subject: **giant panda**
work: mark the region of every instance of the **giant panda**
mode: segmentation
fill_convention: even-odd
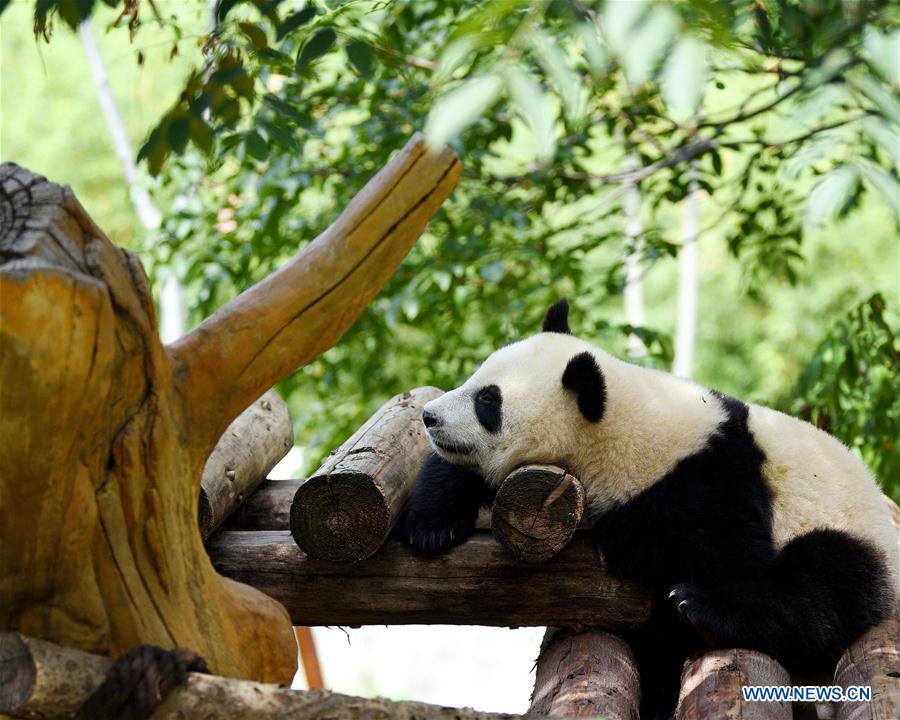
[[[865,465],[835,438],[805,422],[767,408],[743,402],[667,373],[623,362],[570,333],[565,299],[548,309],[541,332],[494,352],[463,385],[424,405],[423,420],[434,454],[426,461],[399,530],[416,551],[440,552],[471,535],[479,506],[489,503],[503,479],[515,468],[530,463],[561,464],[584,483],[593,534],[611,574],[635,581],[651,593],[653,602],[649,626],[630,637],[642,678],[642,717],[667,716],[675,704],[682,662],[693,653],[709,647],[748,647],[770,654],[798,674],[832,671],[840,654],[857,636],[886,617],[896,606],[899,579],[897,535],[877,484]]]

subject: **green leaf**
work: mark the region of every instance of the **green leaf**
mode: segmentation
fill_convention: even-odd
[[[591,74],[596,81],[605,77],[608,71],[609,63],[608,54],[605,47],[601,44],[597,26],[592,22],[578,22],[575,27],[576,33],[584,45],[584,51]]]
[[[345,48],[346,53],[350,62],[363,77],[368,76],[372,70],[374,53],[372,47],[367,43],[360,41],[354,41],[347,44]]]
[[[266,48],[268,45],[268,41],[265,32],[257,25],[250,22],[240,22],[239,25],[240,30],[244,33],[256,49],[260,50]]]
[[[216,17],[219,24],[221,24],[230,10],[241,0],[221,0],[216,7]]]
[[[564,55],[554,40],[547,34],[540,32],[534,32],[530,42],[540,64],[553,83],[562,101],[564,114],[568,120],[576,123],[581,121],[586,113],[586,94],[580,77],[567,63]]]
[[[818,224],[833,219],[839,215],[851,198],[859,184],[859,173],[853,166],[845,164],[840,166],[823,176],[813,188],[807,201],[806,216],[807,221],[813,224]]]
[[[666,61],[661,78],[661,91],[672,118],[678,122],[684,122],[695,115],[703,97],[707,73],[706,66],[707,45],[700,40],[686,35],[680,39]]]
[[[269,149],[267,141],[256,131],[252,130],[245,137],[245,146],[248,153],[257,160],[264,161],[268,158]]]
[[[865,158],[860,158],[855,161],[866,181],[876,189],[884,198],[896,216],[900,219],[900,183],[895,176],[879,165]]]
[[[894,167],[900,166],[900,139],[898,139],[897,131],[880,117],[871,115],[864,118],[862,122],[862,126],[864,131],[876,144],[889,159]]]
[[[611,2],[606,5],[602,18],[602,22],[604,34],[612,49],[616,54],[621,55],[625,52],[629,44],[630,35],[638,21],[650,7],[648,0],[635,0],[628,2]]]
[[[495,74],[489,74],[470,78],[437,100],[428,116],[425,129],[428,145],[434,149],[441,149],[444,145],[476,120],[498,100],[503,88],[502,78]]]
[[[191,127],[191,118],[185,111],[170,118],[167,129],[167,139],[171,150],[177,154],[181,154],[184,150],[190,137]]]
[[[855,83],[864,94],[874,103],[881,114],[891,123],[896,123],[900,113],[900,99],[887,87],[869,73],[853,79]]]
[[[309,5],[304,8],[286,17],[278,26],[276,33],[276,37],[279,41],[298,28],[308,23],[317,14],[318,10],[314,5]]]
[[[298,54],[295,69],[298,73],[302,72],[309,64],[309,63],[325,54],[333,45],[336,39],[336,34],[334,30],[330,28],[324,28],[317,31],[304,45]]]
[[[536,153],[539,161],[546,162],[552,159],[556,149],[555,134],[556,115],[550,102],[535,78],[517,67],[509,67],[504,70],[504,78],[508,94],[512,102],[530,129],[536,141]]]
[[[669,5],[656,5],[649,14],[636,25],[629,37],[627,45],[622,54],[623,64],[628,81],[634,85],[641,85],[651,78],[666,49],[672,42],[679,28],[678,16]]]
[[[900,84],[900,30],[895,30],[889,34],[883,34],[870,24],[866,29],[864,39],[864,53],[867,59],[883,77],[895,85]]]

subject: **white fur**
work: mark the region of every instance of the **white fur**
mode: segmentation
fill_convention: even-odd
[[[496,486],[515,468],[528,463],[562,464],[584,482],[591,506],[601,509],[611,503],[629,499],[654,484],[684,458],[703,449],[726,415],[721,402],[707,389],[669,374],[622,362],[579,338],[560,333],[541,333],[494,352],[465,384],[426,405],[443,423],[428,430],[433,441],[471,446],[474,451],[463,456],[434,448],[452,462],[477,466],[489,482]],[[809,424],[766,408],[750,405],[749,427],[767,459],[762,470],[774,493],[774,540],[779,546],[813,528],[832,527],[868,540],[884,551],[896,584],[900,574],[896,534],[877,485],[865,466],[837,440]],[[562,375],[571,357],[587,350],[600,366],[606,385],[606,408],[599,423],[590,423],[579,412],[575,393],[562,387]],[[496,435],[486,431],[475,417],[475,394],[486,385],[498,385],[502,395],[502,427]]]

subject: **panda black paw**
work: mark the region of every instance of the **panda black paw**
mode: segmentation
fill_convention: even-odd
[[[678,616],[685,624],[694,629],[707,644],[714,645],[716,640],[717,617],[707,595],[700,589],[690,583],[681,583],[673,586],[670,590],[669,597]]]
[[[420,515],[407,515],[400,525],[400,537],[416,551],[433,554],[443,552],[467,539],[474,532],[474,522],[467,519],[456,519],[444,517],[424,517]]]

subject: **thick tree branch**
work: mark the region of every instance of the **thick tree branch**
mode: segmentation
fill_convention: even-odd
[[[427,153],[424,140],[418,133],[363,189],[324,233],[302,250],[290,263],[225,305],[192,332],[167,348],[175,366],[176,384],[184,402],[186,418],[185,429],[194,440],[191,444],[207,453],[228,423],[247,405],[281,378],[333,345],[349,327],[393,273],[436,210],[455,186],[461,167],[452,150],[433,155]]]

